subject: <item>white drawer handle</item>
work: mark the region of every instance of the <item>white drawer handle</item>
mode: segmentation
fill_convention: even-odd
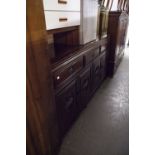
[[[69,19],[66,18],[59,18],[59,22],[65,22]]]
[[[58,0],[58,3],[61,4],[67,4],[67,1],[65,0]]]

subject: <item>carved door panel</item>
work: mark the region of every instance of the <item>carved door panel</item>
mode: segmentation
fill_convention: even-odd
[[[85,107],[86,107],[87,104],[89,100],[90,96],[90,92],[91,78],[91,71],[90,67],[84,71],[80,76],[80,103],[78,103],[79,111],[80,111]]]
[[[102,56],[100,58],[100,70],[101,76],[101,80],[105,80],[104,79],[106,76],[106,52],[104,52]]]
[[[93,81],[92,90],[94,92],[101,82],[100,69],[100,58],[98,58],[94,60],[93,65],[92,78]]]
[[[76,89],[75,85],[75,81],[72,82],[72,83],[65,88],[64,88],[62,92],[61,92],[57,95],[56,96],[57,111],[58,115],[60,130],[60,135],[63,136],[67,130],[69,128],[76,117],[77,112],[76,97],[75,93]]]

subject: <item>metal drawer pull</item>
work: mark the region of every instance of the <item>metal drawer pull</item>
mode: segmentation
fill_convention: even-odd
[[[60,78],[60,76],[57,76],[56,79],[59,80]]]
[[[61,4],[67,4],[67,1],[65,0],[58,0],[58,3]]]
[[[69,19],[66,18],[59,18],[59,22],[65,22]]]

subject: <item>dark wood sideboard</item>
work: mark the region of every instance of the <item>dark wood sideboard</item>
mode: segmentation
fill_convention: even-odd
[[[110,11],[109,14],[108,31],[108,36],[110,37],[109,44],[108,61],[108,74],[109,76],[113,76],[124,54],[125,45],[126,41],[126,37],[128,25],[128,14],[126,12],[122,11]]]
[[[103,81],[105,79],[106,75],[106,64],[107,46],[108,40],[109,39],[105,38],[104,39],[90,43],[81,47],[73,53],[69,55],[63,59],[61,59],[53,63],[51,63],[51,76],[52,80],[54,83],[54,92],[57,115],[59,127],[59,138],[60,142],[65,134],[71,126],[76,119],[77,117],[80,113],[87,105],[92,96]],[[53,62],[53,58],[51,58],[51,62]]]

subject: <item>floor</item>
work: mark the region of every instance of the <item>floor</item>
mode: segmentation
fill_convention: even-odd
[[[94,96],[90,102],[87,107],[81,114],[78,119],[73,126],[64,139],[63,143],[61,147],[59,155],[129,155],[129,98],[128,100],[129,92],[129,67],[128,50],[127,50],[123,59],[115,75],[112,79],[108,79],[103,83]]]

